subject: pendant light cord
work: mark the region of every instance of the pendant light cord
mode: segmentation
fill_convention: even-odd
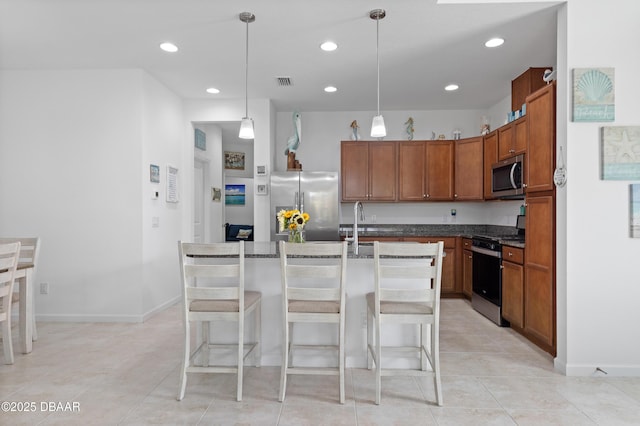
[[[246,45],[245,68],[245,117],[248,117],[248,68],[249,46],[249,22],[247,19],[246,24]]]
[[[380,107],[379,109],[380,101],[380,80],[379,57],[379,18],[380,20],[379,14],[376,18],[376,50],[377,56],[376,54],[377,66],[377,114],[379,117],[380,113]]]

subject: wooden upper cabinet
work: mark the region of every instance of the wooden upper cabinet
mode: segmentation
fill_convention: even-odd
[[[369,159],[370,163],[369,174],[369,201],[395,201],[397,197],[397,144],[394,142],[369,142]]]
[[[527,120],[528,140],[526,160],[527,185],[526,190],[527,194],[534,192],[554,190],[553,177],[555,166],[555,82],[527,97]]]
[[[492,192],[492,165],[498,161],[498,131],[496,130],[484,136],[484,149],[483,153],[484,163],[484,199],[487,200],[493,199]]]
[[[426,200],[454,200],[454,141],[450,140],[425,141],[426,153]]]
[[[341,173],[342,201],[396,201],[397,151],[396,142],[377,142],[343,141],[341,145]]]
[[[398,167],[398,199],[401,201],[421,201],[426,199],[426,149],[424,140],[417,142],[399,142]]]
[[[542,79],[545,69],[553,69],[550,67],[537,67],[535,68],[530,68],[525,71],[519,76],[512,80],[512,103],[511,110],[513,111],[520,110],[525,102],[527,96],[544,86],[546,84]]]
[[[503,126],[498,129],[498,160],[503,160],[525,152],[527,147],[527,116],[518,119],[508,124]]]
[[[369,171],[369,143],[356,141],[352,142],[342,142],[341,147],[341,179],[342,201],[359,201],[366,200],[369,192],[369,185],[368,181]]]
[[[475,137],[455,141],[455,191],[454,198],[457,200],[483,200],[483,166],[484,162],[483,155],[483,137]]]

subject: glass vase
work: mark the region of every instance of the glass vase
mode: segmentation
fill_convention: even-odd
[[[304,230],[290,230],[289,232],[289,236],[288,241],[294,243],[304,243],[305,239]]]

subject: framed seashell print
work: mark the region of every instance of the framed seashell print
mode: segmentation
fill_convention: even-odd
[[[573,122],[612,122],[615,118],[615,87],[614,68],[577,68],[573,70]]]

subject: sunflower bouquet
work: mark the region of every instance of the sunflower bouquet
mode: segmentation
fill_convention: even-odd
[[[289,242],[304,242],[304,237],[302,232],[306,223],[309,221],[310,217],[308,213],[303,213],[296,209],[291,210],[281,210],[277,213],[277,217],[279,225],[279,233],[288,230],[289,234]]]

